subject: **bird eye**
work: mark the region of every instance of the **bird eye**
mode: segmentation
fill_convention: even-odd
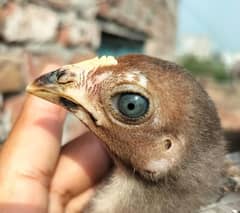
[[[137,119],[143,116],[147,113],[149,107],[149,103],[148,99],[141,95],[136,93],[124,93],[119,95],[117,101],[116,106],[120,113],[127,117],[131,119]]]

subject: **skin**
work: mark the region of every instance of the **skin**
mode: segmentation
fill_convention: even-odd
[[[62,130],[66,112],[63,108],[30,95],[26,99],[23,109],[13,128],[11,133],[1,150],[0,159],[0,212],[23,212],[27,213],[48,212],[66,212],[71,213],[76,212],[80,212],[88,200],[93,196],[95,187],[98,182],[107,172],[110,167],[110,161],[106,153],[100,144],[98,139],[84,127],[80,125],[79,130],[79,137],[75,139],[63,147],[61,145]],[[52,65],[45,68],[44,72],[55,69],[57,65]]]

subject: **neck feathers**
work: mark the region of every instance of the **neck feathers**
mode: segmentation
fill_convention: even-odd
[[[140,180],[133,175],[130,175],[122,171],[123,170],[116,169],[106,182],[104,182],[93,199],[89,204],[83,213],[103,213],[107,212],[112,213],[133,213],[137,212],[146,213],[156,213],[154,212],[163,213],[190,213],[197,212],[203,202],[196,197],[200,196],[196,192],[192,193],[189,189],[191,187],[182,187],[187,183],[181,183],[181,181],[168,180],[164,180],[158,183],[148,183]]]

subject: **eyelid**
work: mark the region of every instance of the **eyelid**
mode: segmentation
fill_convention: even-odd
[[[117,105],[118,99],[119,99],[121,94],[120,93],[115,95],[111,98],[112,102],[112,106],[115,107],[113,108],[117,110]]]

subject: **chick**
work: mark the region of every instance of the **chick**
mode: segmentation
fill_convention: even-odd
[[[214,104],[200,85],[191,75],[178,65],[170,62],[142,55],[127,55],[118,58],[110,57],[96,58],[76,64],[63,66],[59,69],[44,75],[35,80],[27,89],[30,93],[62,106],[74,114],[100,138],[114,161],[115,167],[112,173],[99,188],[95,196],[83,212],[106,213],[194,213],[211,198],[217,191],[223,163],[224,148],[220,123]]]

